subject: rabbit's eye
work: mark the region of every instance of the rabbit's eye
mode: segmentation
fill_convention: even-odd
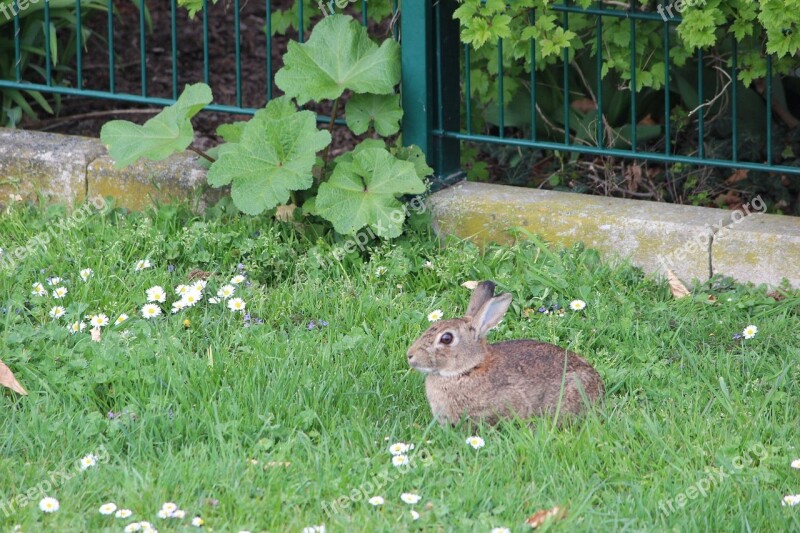
[[[442,344],[449,345],[453,342],[454,338],[452,334],[450,332],[446,332],[440,337],[440,341]]]

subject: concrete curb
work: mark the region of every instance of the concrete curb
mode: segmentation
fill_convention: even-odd
[[[513,242],[510,228],[521,227],[548,240],[568,247],[580,241],[609,257],[625,258],[649,273],[662,274],[670,267],[684,280],[706,280],[713,274],[729,275],[740,281],[777,286],[785,277],[795,287],[800,287],[800,218],[762,214],[754,200],[748,217],[740,217],[727,210],[602,197],[478,183],[464,182],[430,196],[429,201],[437,234],[468,238],[481,244],[489,242]]]
[[[116,169],[99,139],[65,135],[0,128],[0,203],[5,203],[12,193],[32,199],[38,192],[48,198],[74,206],[91,197],[98,195],[114,197],[117,206],[139,211],[152,200],[166,202],[178,199],[198,199],[198,208],[202,211],[206,205],[221,197],[222,190],[212,189],[207,185],[206,170],[199,165],[197,157],[187,154],[178,154],[159,162],[143,161],[122,169]]]

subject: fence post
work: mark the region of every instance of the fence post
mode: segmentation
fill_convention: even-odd
[[[422,148],[427,158],[428,164],[434,168],[434,189],[464,178],[460,166],[460,144],[458,139],[446,138],[441,135],[441,131],[460,131],[460,46],[458,21],[452,19],[452,13],[457,6],[456,2],[439,0],[434,9],[431,0],[403,0],[401,10],[402,100],[404,113],[403,124],[403,141],[405,145],[415,144]]]

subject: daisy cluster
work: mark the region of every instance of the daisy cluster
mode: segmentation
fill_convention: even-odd
[[[175,297],[169,307],[173,314],[195,306],[206,298],[207,281],[198,280],[191,283],[178,285],[174,290]],[[238,287],[247,281],[243,274],[237,274],[226,283],[219,287],[215,295],[207,298],[209,304],[218,304],[224,302],[230,311],[236,313],[244,313],[246,309],[246,302],[236,295]],[[168,293],[162,286],[156,285],[146,290],[146,303],[138,310],[141,317],[147,320],[155,318],[165,313]],[[38,281],[32,284],[31,295],[38,298],[51,297],[55,300],[64,300],[70,292],[61,277],[49,277],[43,282]],[[73,334],[83,332],[88,327],[97,331],[113,323],[107,314],[96,312],[66,326],[67,330]],[[64,305],[55,302],[47,314],[58,321],[68,313]],[[89,267],[79,271],[79,276],[84,283],[88,283],[94,275],[94,271]],[[139,272],[153,267],[148,259],[143,259],[134,264],[134,271]],[[130,316],[121,312],[113,321],[114,326],[118,326],[129,320]],[[246,315],[246,325],[250,325],[250,316]],[[255,323],[260,323],[257,318]]]

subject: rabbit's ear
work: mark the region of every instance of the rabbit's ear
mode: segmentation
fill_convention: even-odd
[[[476,317],[481,309],[494,295],[495,284],[491,281],[482,281],[473,291],[465,316],[472,317]]]
[[[509,292],[490,299],[480,310],[472,320],[472,324],[477,332],[479,338],[484,337],[490,329],[496,326],[501,320],[508,309],[512,300],[512,296]]]

